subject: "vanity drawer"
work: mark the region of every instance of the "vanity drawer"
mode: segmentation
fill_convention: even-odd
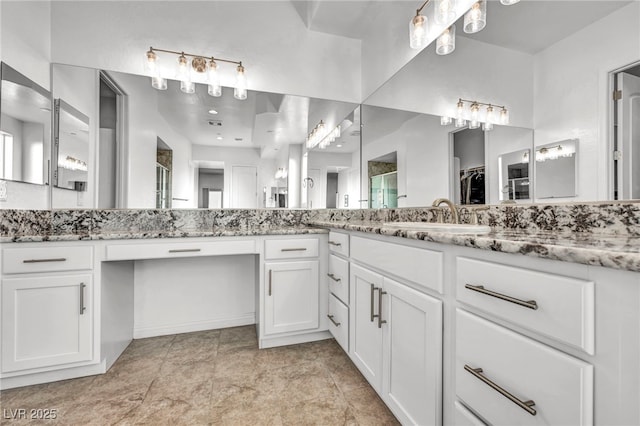
[[[348,353],[348,341],[349,317],[348,308],[338,299],[332,294],[329,297],[329,307],[328,311],[329,323],[329,330],[336,340],[346,353]]]
[[[454,424],[458,426],[485,426],[485,423],[483,422],[462,404],[458,401],[454,401]]]
[[[49,246],[48,243],[46,247],[6,248],[2,249],[2,270],[3,274],[24,273],[51,272],[89,269],[93,269],[93,248],[91,245],[83,246]]]
[[[334,253],[347,257],[349,256],[349,234],[331,231],[330,230],[328,241],[329,246],[329,250]]]
[[[588,425],[593,423],[593,367],[589,364],[462,310],[458,309],[456,313],[456,343],[455,384],[457,396],[490,424],[533,425],[547,424],[552,425]],[[497,389],[513,396],[522,402],[533,401],[534,405],[522,408]],[[525,409],[536,410],[530,413]]]
[[[595,321],[594,302],[594,283],[578,279],[466,258],[457,257],[456,292],[458,300],[522,327],[583,350],[590,354],[594,354],[594,325]],[[528,303],[533,300],[536,304]]]
[[[443,289],[443,256],[442,252],[397,244],[371,239],[353,236],[350,243],[351,247],[351,258],[398,277],[408,280],[441,293]]]
[[[298,258],[318,257],[319,244],[318,239],[274,239],[274,240],[265,240],[265,259],[268,260],[275,259]]]
[[[235,241],[193,242],[184,242],[168,243],[170,242],[138,244],[140,243],[106,245],[106,260],[110,261],[123,260],[190,257],[201,256],[232,255],[239,254],[252,254],[257,252],[255,240],[233,240]]]
[[[329,288],[330,292],[343,302],[348,305],[349,301],[349,265],[348,261],[332,254],[329,256],[328,275],[327,279],[329,284]]]

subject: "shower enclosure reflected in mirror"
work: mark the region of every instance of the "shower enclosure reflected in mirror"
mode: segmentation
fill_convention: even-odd
[[[48,181],[47,165],[50,142],[51,116],[51,96],[49,92],[3,62],[1,66],[0,111],[0,179],[43,185]]]
[[[54,158],[57,158],[57,166],[54,176],[54,185],[59,188],[83,192],[87,190],[89,151],[89,117],[60,99],[55,99],[55,132],[56,142]]]
[[[535,155],[535,193],[537,199],[551,198],[574,197],[577,195],[577,163],[578,143],[578,139],[568,139],[536,147]]]

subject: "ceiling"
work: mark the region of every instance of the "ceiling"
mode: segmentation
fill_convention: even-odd
[[[158,92],[158,110],[172,128],[195,144],[214,146],[253,148],[260,149],[262,158],[275,158],[283,147],[304,142],[309,132],[321,119],[332,129],[350,115],[350,127],[343,130],[341,138],[328,148],[326,152],[352,152],[359,148],[359,114],[351,114],[357,105],[320,99],[310,99],[305,97],[249,91],[248,99],[241,101],[233,98],[233,88],[224,88],[222,97],[215,98],[208,95],[205,85],[196,84],[196,94],[181,93],[178,81],[169,81],[168,91]],[[552,0],[524,0],[512,6],[503,6],[496,0],[488,0],[487,25],[481,32],[471,35],[462,33],[460,19],[458,35],[531,54],[536,53],[632,1]],[[289,0],[301,19],[309,30],[353,38],[364,38],[369,30],[368,25],[374,17],[385,16],[385,19],[404,19],[408,22],[421,1],[397,1]],[[150,84],[148,78],[140,76],[141,84]],[[207,112],[212,109],[218,112],[214,115]]]

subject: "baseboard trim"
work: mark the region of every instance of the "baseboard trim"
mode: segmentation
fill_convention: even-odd
[[[259,340],[259,348],[261,349],[305,343],[309,342],[329,339],[333,338],[329,331],[318,331],[320,332],[315,332],[279,337],[270,338],[266,337]]]
[[[104,360],[102,362],[90,365],[56,370],[22,375],[17,376],[0,378],[0,390],[5,390],[13,388],[58,381],[94,375],[102,374],[106,372],[106,366]]]
[[[251,313],[240,317],[191,322],[179,324],[174,324],[167,326],[143,327],[134,327],[133,334],[133,338],[136,339],[151,337],[184,333],[207,330],[224,328],[240,326],[251,325],[256,323],[255,313]]]

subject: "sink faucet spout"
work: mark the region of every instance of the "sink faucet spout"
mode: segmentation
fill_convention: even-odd
[[[433,201],[432,206],[434,207],[438,207],[442,204],[446,204],[450,210],[451,212],[451,222],[455,224],[459,224],[459,218],[457,209],[453,202],[445,198],[439,198]]]

